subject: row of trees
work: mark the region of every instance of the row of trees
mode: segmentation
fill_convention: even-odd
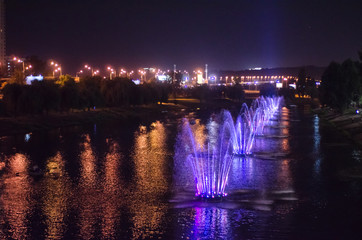
[[[140,85],[136,85],[133,81],[127,78],[117,78],[112,80],[104,79],[100,77],[89,77],[81,78],[78,84],[75,80],[69,76],[61,76],[58,80],[33,81],[31,85],[27,85],[15,83],[7,84],[3,90],[3,98],[0,102],[0,114],[10,116],[41,114],[46,114],[50,112],[67,112],[75,109],[82,110],[90,110],[91,108],[108,107],[121,107],[125,106],[149,104],[160,102],[167,102],[170,95],[196,98],[203,102],[207,102],[219,98],[228,98],[240,102],[244,101],[244,88],[239,84],[232,86],[217,86],[211,87],[207,85],[203,85],[191,88],[175,87],[175,84],[154,82]],[[264,95],[273,95],[277,94],[275,87],[269,84],[261,87],[261,93]]]
[[[345,60],[342,64],[335,62],[331,62],[325,71],[322,76],[322,82],[320,88],[320,99],[322,104],[343,111],[347,109],[351,104],[359,106],[362,102],[362,51],[359,54],[359,61],[354,61],[350,59]]]
[[[124,78],[117,78],[111,81],[98,77],[88,77],[81,79],[78,84],[69,76],[63,76],[56,81],[33,81],[31,85],[26,85],[14,83],[6,85],[3,90],[3,98],[1,102],[1,111],[3,115],[12,116],[30,114],[40,114],[47,113],[51,111],[60,112],[66,112],[76,108],[82,110],[101,107],[119,107],[133,105],[140,105],[167,101],[169,93],[171,89],[169,84],[154,83],[139,85],[134,84],[130,79]]]

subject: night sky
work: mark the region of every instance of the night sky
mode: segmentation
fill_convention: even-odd
[[[342,61],[348,58],[357,59],[357,51],[362,51],[362,1],[280,1],[276,0],[256,1],[230,1],[216,0],[200,1],[196,0],[160,1],[149,0],[141,1],[99,0],[7,0],[6,20],[7,24],[7,54],[22,56],[37,55],[43,59],[54,58],[62,64],[64,71],[73,74],[85,63],[104,68],[107,63],[117,67],[135,68],[151,66],[167,69],[177,64],[178,69],[194,70],[208,62],[210,70],[236,70],[254,67],[280,67],[310,65],[325,66],[332,60]]]

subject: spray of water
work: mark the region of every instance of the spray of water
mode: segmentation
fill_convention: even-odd
[[[219,198],[226,196],[227,194],[225,190],[227,184],[232,161],[231,146],[230,141],[224,138],[225,136],[219,133],[219,138],[216,144],[205,143],[204,146],[197,144],[189,124],[187,120],[185,120],[183,126],[184,136],[190,139],[192,147],[192,151],[187,158],[191,165],[194,177],[196,188],[196,196],[212,199]]]
[[[191,165],[196,187],[196,196],[207,199],[221,198],[227,195],[226,190],[231,166],[234,155],[245,156],[252,154],[252,148],[256,135],[262,135],[264,127],[274,116],[276,112],[280,109],[283,99],[282,97],[266,98],[262,97],[253,102],[250,108],[244,103],[238,116],[235,121],[229,111],[225,110],[222,112],[221,121],[219,125],[219,133],[217,141],[211,143],[208,141],[201,143],[196,143],[195,137],[189,123],[186,119],[183,122],[182,131],[187,143],[185,145],[187,160]]]

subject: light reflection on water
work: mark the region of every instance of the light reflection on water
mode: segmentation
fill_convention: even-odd
[[[142,193],[148,193],[151,195],[157,193],[161,193],[165,191],[167,187],[167,178],[165,175],[165,168],[167,165],[166,158],[169,154],[165,146],[166,142],[165,127],[160,122],[156,122],[151,125],[151,130],[148,132],[142,132],[136,133],[135,137],[136,141],[134,153],[134,158],[136,174],[136,186],[138,191]]]
[[[313,126],[314,133],[313,138],[314,145],[313,146],[313,153],[316,157],[316,159],[314,165],[315,174],[317,175],[320,174],[321,157],[320,154],[320,143],[321,139],[319,129],[319,119],[318,115],[314,115]]]
[[[265,160],[257,159],[250,157],[246,158],[235,158],[232,164],[233,164],[230,174],[229,189],[236,190],[246,189],[261,190],[265,189],[270,190],[293,189],[293,183],[289,167],[290,161],[286,159],[274,160]]]
[[[31,202],[32,186],[28,174],[29,160],[27,156],[23,154],[17,153],[5,161],[8,163],[8,172],[2,178],[1,184],[0,207],[0,219],[1,225],[6,224],[6,228],[2,227],[1,229],[5,236],[8,236],[14,239],[23,239],[27,234],[29,223],[27,217],[31,207]]]
[[[231,236],[231,229],[228,219],[229,221],[228,211],[224,209],[220,208],[195,208],[195,221],[192,232],[192,239],[225,239]]]
[[[80,176],[80,181],[85,187],[89,188],[93,188],[96,183],[96,167],[95,163],[96,159],[91,146],[91,140],[89,135],[85,135],[86,136],[83,136],[84,140],[85,141],[81,143],[82,148],[83,148],[81,153],[80,156],[81,167],[80,168],[81,171]]]
[[[96,165],[96,156],[92,149],[91,142],[91,138],[89,134],[85,134],[87,135],[82,136],[83,141],[80,145],[81,153],[79,157],[80,165],[80,177],[78,189],[80,195],[78,199],[79,211],[79,227],[80,235],[86,239],[90,239],[95,233],[95,225],[96,221],[100,216],[100,207],[102,204],[102,199],[101,194],[96,182],[97,178]]]
[[[166,174],[166,169],[169,153],[166,147],[167,136],[165,126],[159,122],[155,122],[151,124],[149,131],[145,131],[145,127],[142,127],[139,132],[136,133],[135,138],[134,158],[135,166],[135,185],[132,191],[131,197],[135,200],[133,204],[130,205],[130,212],[132,215],[133,228],[132,226],[132,239],[143,239],[150,238],[151,236],[161,234],[159,230],[160,225],[166,210],[166,205],[163,203],[154,204],[161,200],[168,188],[168,178]]]
[[[254,156],[246,158],[235,158],[232,163],[228,187],[230,198],[220,203],[202,203],[194,198],[195,187],[191,169],[179,147],[182,143],[176,141],[175,132],[168,122],[158,121],[128,129],[128,126],[107,128],[98,124],[95,130],[93,125],[88,128],[55,134],[56,140],[49,136],[49,142],[42,140],[38,143],[40,136],[36,133],[32,133],[30,140],[26,142],[23,134],[18,140],[10,138],[2,138],[0,160],[4,167],[0,172],[0,239],[12,238],[17,239],[148,239],[152,238],[171,239],[270,239],[292,238],[304,232],[312,233],[317,226],[321,229],[325,228],[324,222],[318,222],[314,216],[328,216],[335,211],[331,209],[321,213],[318,204],[308,202],[311,196],[326,193],[314,189],[301,191],[297,185],[305,182],[306,176],[318,173],[319,187],[328,184],[320,173],[328,164],[318,164],[321,154],[323,143],[318,119],[315,116],[302,125],[306,139],[295,136],[299,123],[289,109],[284,109],[279,119],[266,128],[264,137],[256,138]],[[202,121],[196,118],[191,127],[197,141],[201,146],[207,141],[205,132],[209,133],[209,142],[216,143],[219,125],[215,119],[207,118]],[[354,148],[351,152],[346,151],[345,156],[351,156],[356,161],[360,161],[360,152]],[[30,172],[34,165],[38,165],[44,172],[44,176],[34,176]],[[356,202],[360,199],[358,183],[354,182],[351,188]],[[311,154],[302,148],[308,144]],[[331,194],[323,197],[332,202],[336,198],[328,198]],[[345,207],[352,214],[348,206],[335,205]],[[357,207],[355,219],[360,211]],[[311,159],[308,166],[307,158]],[[341,183],[349,186],[348,182]]]
[[[46,228],[45,233],[46,237],[50,239],[54,239],[61,238],[64,233],[65,226],[64,219],[67,214],[69,202],[71,191],[69,183],[64,167],[64,159],[59,151],[55,156],[48,159],[47,162],[47,172],[50,177],[45,178],[44,181],[43,212],[45,216],[45,222]]]

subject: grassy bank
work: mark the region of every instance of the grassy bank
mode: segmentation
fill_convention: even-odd
[[[344,112],[343,114],[338,112],[331,109],[317,109],[313,111],[315,111],[322,119],[330,124],[335,127],[362,149],[362,114],[357,114],[355,109],[350,109]],[[350,168],[342,170],[340,173],[342,177],[355,178],[362,178],[362,163],[359,164]]]
[[[356,109],[352,109],[348,110],[342,114],[336,111],[329,109],[318,109],[314,112],[318,113],[321,118],[327,121],[341,131],[348,137],[361,147],[362,147],[362,115],[360,114],[356,114]]]

